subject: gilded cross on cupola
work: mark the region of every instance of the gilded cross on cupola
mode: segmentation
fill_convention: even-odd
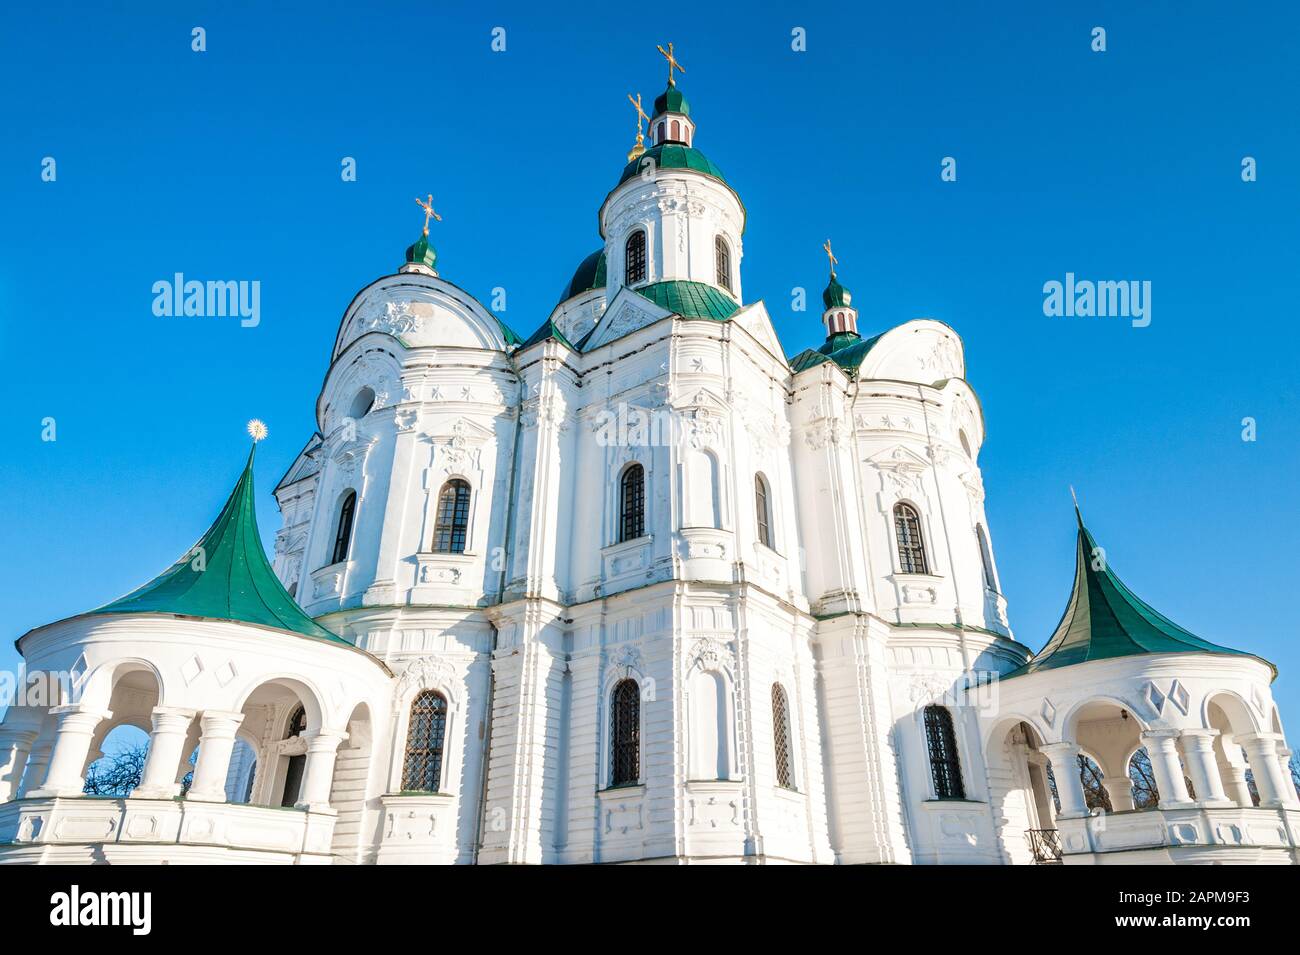
[[[827,239],[823,245],[823,248],[827,255],[829,263],[831,276],[835,277],[835,267],[838,263],[838,259],[834,255],[832,249],[831,240]]]
[[[637,116],[637,128],[636,143],[628,155],[628,160],[631,161],[645,153],[644,143],[643,124],[648,123],[650,118],[643,109],[641,94],[637,93],[634,99],[630,93],[627,97],[630,103],[634,106]]]
[[[668,61],[669,73],[668,84],[670,87],[675,86],[674,74],[674,70],[678,70],[684,74],[686,70],[674,56],[674,44],[670,41],[666,51],[662,45],[657,46],[658,51]]]
[[[430,193],[425,200],[420,200],[417,196],[415,200],[420,207],[424,210],[425,220],[423,230],[423,235],[428,236],[430,218],[442,222],[442,218],[438,213],[434,211],[432,204],[432,197]]]

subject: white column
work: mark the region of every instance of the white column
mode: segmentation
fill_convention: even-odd
[[[179,794],[180,786],[175,780],[186,737],[196,711],[172,707],[159,706],[152,711],[152,731],[145,764],[142,773],[141,782],[131,794],[135,797],[169,799]]]
[[[43,782],[52,753],[53,743],[53,733],[48,728],[39,734],[28,757],[26,769],[21,778],[16,798],[25,798]]]
[[[1249,808],[1255,804],[1245,777],[1247,767],[1228,762],[1221,762],[1219,766],[1222,779],[1229,799],[1234,802],[1237,806]]]
[[[1178,730],[1143,731],[1142,738],[1147,749],[1160,798],[1158,808],[1163,809],[1191,806],[1191,798],[1187,788],[1177,747]]]
[[[1041,751],[1046,753],[1051,762],[1060,805],[1059,817],[1085,816],[1088,812],[1078,765],[1079,748],[1077,744],[1068,741],[1043,745]]]
[[[1255,783],[1259,793],[1261,807],[1277,808],[1286,804],[1286,787],[1292,786],[1289,777],[1283,775],[1278,757],[1278,749],[1282,739],[1280,734],[1260,733],[1236,737],[1236,741],[1245,748]]]
[[[198,801],[217,802],[226,802],[225,784],[237,730],[244,717],[242,713],[207,710],[200,717],[201,732],[198,761],[194,771],[193,782],[186,798]]]
[[[1184,756],[1197,802],[1223,804],[1230,802],[1223,788],[1213,741],[1220,734],[1218,729],[1195,728],[1182,730],[1180,736]]]
[[[1278,760],[1283,781],[1283,803],[1289,808],[1300,808],[1300,794],[1296,789],[1295,782],[1291,774],[1290,763],[1292,752],[1286,748],[1284,739],[1278,741]]]
[[[295,808],[317,811],[329,809],[329,799],[338,747],[347,736],[345,732],[334,730],[322,730],[306,736],[307,753],[299,799],[295,804]]]
[[[30,795],[35,798],[45,798],[57,796],[80,796],[85,785],[83,774],[94,731],[101,721],[112,716],[108,711],[86,709],[78,704],[53,706],[49,711],[57,720],[53,746],[44,780],[38,789],[31,790]]]
[[[29,754],[39,730],[0,727],[0,802],[5,802],[15,795],[27,764]]]
[[[1121,776],[1107,776],[1103,778],[1102,784],[1108,794],[1112,810],[1116,812],[1131,811],[1136,808],[1133,794],[1132,779],[1126,774]]]

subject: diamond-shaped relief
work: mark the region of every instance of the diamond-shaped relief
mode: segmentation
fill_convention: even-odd
[[[1187,714],[1190,700],[1190,695],[1186,689],[1179,680],[1175,679],[1171,685],[1168,693],[1167,698],[1179,711],[1185,715]]]
[[[73,688],[78,688],[85,678],[88,670],[88,663],[83,652],[70,669],[69,674]]]
[[[1157,715],[1162,713],[1164,704],[1167,698],[1165,694],[1156,687],[1154,683],[1147,681],[1144,691],[1144,697]]]
[[[203,672],[204,666],[200,658],[196,654],[183,664],[180,669],[181,674],[187,686],[191,684]]]
[[[227,661],[215,671],[215,676],[220,686],[224,688],[239,674],[232,661]]]
[[[1049,726],[1054,726],[1054,722],[1057,714],[1057,708],[1048,698],[1044,698],[1040,712],[1043,718]]]

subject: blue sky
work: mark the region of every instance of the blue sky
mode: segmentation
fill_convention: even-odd
[[[820,243],[830,235],[868,333],[926,315],[956,327],[990,426],[981,461],[994,546],[1017,637],[1037,650],[1061,615],[1073,570],[1072,482],[1112,566],[1138,594],[1195,633],[1276,661],[1284,719],[1300,712],[1300,657],[1294,642],[1299,421],[1295,378],[1297,257],[1296,13],[1288,4],[1125,4],[748,5],[743,16],[721,5],[429,4],[131,4],[132,14],[51,3],[6,12],[0,38],[0,334],[5,546],[0,549],[8,635],[96,606],[140,584],[184,552],[213,518],[243,464],[246,419],[265,418],[272,432],[258,453],[259,515],[267,542],[279,522],[269,491],[313,429],[313,408],[341,313],[359,287],[393,270],[422,223],[411,197],[431,191],[445,221],[434,226],[442,275],[486,301],[496,285],[508,290],[504,320],[524,336],[541,324],[579,259],[598,246],[596,210],[622,168],[634,125],[625,93],[658,94],[664,72],[654,44],[672,39],[688,71],[682,82],[699,125],[696,144],[724,170],[749,209],[743,268],[746,299],[765,298],[790,356],[823,339],[818,313],[790,311],[793,286],[819,293],[825,275]],[[261,323],[154,316],[151,285],[173,276],[261,281]],[[1065,276],[1152,282],[1152,322],[1044,316],[1042,285]],[[942,157],[957,158],[957,182],[940,182]],[[1241,182],[1242,157],[1257,158],[1258,182]],[[207,29],[207,53],[190,51],[192,27]],[[1091,52],[1092,27],[1107,29],[1107,52]],[[344,156],[356,157],[358,181],[340,181]],[[792,28],[807,29],[807,52],[791,51]],[[40,181],[44,156],[56,158],[57,181]],[[1245,416],[1257,419],[1258,441],[1240,439]],[[56,418],[57,442],[41,441],[43,418]],[[490,50],[495,26],[506,28],[506,52]],[[17,665],[6,639],[0,666]]]

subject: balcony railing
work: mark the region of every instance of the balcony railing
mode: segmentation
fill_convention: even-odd
[[[99,860],[112,862],[209,861],[220,854],[233,855],[241,862],[329,864],[335,813],[193,800],[96,797],[23,798],[0,805],[0,862],[44,860],[66,862]]]
[[[1058,829],[1028,829],[1025,834],[1033,856],[1035,864],[1062,864],[1062,847]]]

